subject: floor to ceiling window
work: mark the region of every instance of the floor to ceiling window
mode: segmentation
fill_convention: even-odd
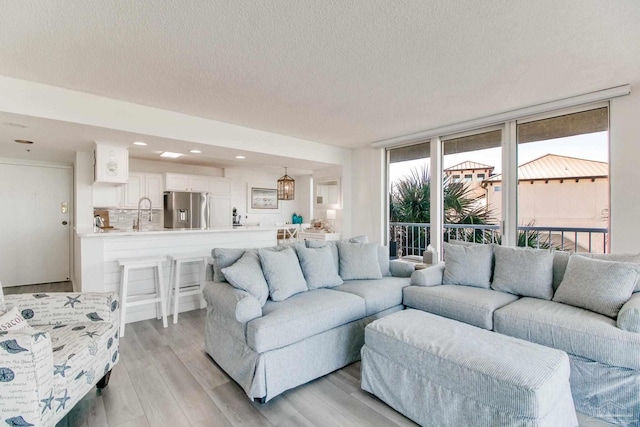
[[[436,135],[427,142],[388,150],[389,206],[389,236],[391,241],[396,241],[402,255],[421,255],[433,238],[481,243],[513,244],[538,248],[555,248],[559,250],[602,253],[608,251],[609,179],[608,150],[609,145],[608,118],[608,102],[587,108],[577,108],[528,118],[507,121],[489,128],[452,135]],[[442,216],[436,231],[430,218],[439,209]],[[432,206],[431,192],[442,192],[438,206]],[[443,179],[431,180],[433,172],[441,175]],[[433,153],[442,153],[441,162],[438,156]]]
[[[488,192],[496,189],[486,187],[485,181],[501,173],[502,163],[502,155],[501,151],[502,129],[494,129],[482,132],[443,138],[442,142],[443,146],[443,229],[445,241],[454,240],[472,241],[477,243],[500,242],[500,209],[494,207],[495,198],[489,199]]]
[[[388,162],[389,216],[390,224],[389,230],[390,250],[391,256],[413,255],[417,256],[421,254],[430,242],[430,192],[431,188],[430,169],[430,142],[424,142],[405,147],[388,150],[387,156]]]
[[[518,246],[550,247],[577,252],[606,252],[609,205],[608,124],[608,109],[604,107],[531,121],[519,121],[517,125],[518,191]]]

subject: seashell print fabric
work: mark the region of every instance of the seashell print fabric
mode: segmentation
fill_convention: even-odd
[[[34,329],[29,332],[25,330],[0,333],[0,425],[23,426],[54,426],[119,360],[119,303],[115,293],[52,293],[48,294],[26,294],[6,296],[7,303],[14,305]]]

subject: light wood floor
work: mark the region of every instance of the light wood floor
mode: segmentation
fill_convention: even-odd
[[[180,314],[179,323],[164,329],[160,320],[148,320],[127,325],[125,337],[120,340],[120,363],[113,369],[109,386],[103,390],[89,392],[56,427],[87,427],[226,426],[415,426],[415,424],[373,396],[360,389],[360,363],[358,362],[304,385],[288,391],[262,405],[249,400],[239,386],[232,380],[209,358],[204,349],[204,323],[206,310],[198,310]],[[581,427],[599,427],[609,425],[593,419],[578,413]],[[55,291],[43,285],[35,285],[9,289],[25,292]],[[69,284],[59,286],[70,292]]]
[[[205,309],[180,314],[178,324],[163,329],[160,320],[148,320],[127,325],[125,337],[120,340],[120,362],[113,370],[109,386],[100,392],[91,392],[59,423],[57,427],[76,426],[128,426],[324,426],[407,426],[415,424],[367,393],[360,390],[359,362],[283,394],[264,404],[252,403],[237,384],[224,374],[206,354],[204,348],[204,327]]]

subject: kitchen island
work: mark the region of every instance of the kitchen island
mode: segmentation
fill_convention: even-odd
[[[276,242],[277,227],[245,227],[234,228],[184,229],[101,230],[97,232],[90,228],[76,230],[74,242],[74,292],[90,292],[119,291],[120,279],[120,269],[117,260],[127,258],[189,254],[195,254],[210,257],[212,249],[216,247],[235,248],[275,246]],[[152,293],[154,289],[154,273],[151,269],[132,271],[129,280],[131,293],[139,294]],[[127,323],[156,317],[156,307],[150,304],[131,308],[127,312]],[[181,283],[194,283],[198,279],[197,266],[186,264],[181,271]],[[198,309],[201,304],[197,296],[180,298],[180,312]],[[168,259],[163,265],[163,281],[167,290],[171,273],[170,263]]]

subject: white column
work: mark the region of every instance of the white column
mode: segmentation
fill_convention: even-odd
[[[438,136],[430,139],[430,177],[431,181],[430,185],[431,189],[430,196],[430,220],[431,244],[436,251],[436,258],[431,262],[435,263],[442,259],[443,223],[443,156],[442,141]]]

